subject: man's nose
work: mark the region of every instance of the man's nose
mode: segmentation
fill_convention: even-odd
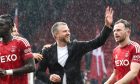
[[[118,32],[114,32],[114,35],[118,35]]]
[[[70,33],[71,32],[67,31],[67,34],[70,35]]]

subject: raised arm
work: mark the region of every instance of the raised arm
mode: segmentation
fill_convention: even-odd
[[[113,24],[112,25],[113,21],[113,15],[114,11],[111,9],[113,8],[107,7],[105,13],[105,25],[102,31],[101,32],[96,38],[89,41],[84,42],[86,41],[81,41],[81,44],[79,41],[80,47],[78,48],[82,49],[82,52],[85,52],[83,53],[88,52],[101,46],[105,43],[110,34],[112,30]]]

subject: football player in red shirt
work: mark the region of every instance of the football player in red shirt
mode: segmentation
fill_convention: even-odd
[[[14,25],[12,17],[9,15],[5,14],[0,16],[0,39],[1,37],[0,44],[0,84],[28,84],[28,80],[27,73],[35,71],[35,64],[33,58],[32,52],[31,51],[31,47],[28,41],[24,38],[16,36],[13,36],[11,35],[12,29]]]
[[[130,40],[131,26],[129,22],[125,20],[121,19],[117,21],[114,26],[113,33],[114,31],[114,36],[115,40],[118,44],[118,46],[114,49],[113,54],[114,71],[113,72],[109,79],[104,83],[107,84],[140,84],[140,46],[139,44],[135,42]]]

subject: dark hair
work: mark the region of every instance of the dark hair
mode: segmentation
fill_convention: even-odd
[[[121,19],[116,22],[115,23],[115,24],[122,23],[124,24],[125,28],[127,28],[131,29],[131,25],[127,20]]]
[[[2,14],[4,15],[0,15],[0,18],[6,20],[6,23],[8,23],[12,29],[13,25],[14,27],[14,22],[12,16],[9,14]]]

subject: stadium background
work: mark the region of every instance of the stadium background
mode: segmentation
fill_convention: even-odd
[[[71,31],[72,36],[72,40],[76,39],[77,40],[89,40],[95,37],[100,32],[104,25],[104,15],[105,9],[108,5],[112,7],[113,7],[114,11],[115,11],[114,16],[114,21],[115,21],[121,18],[128,20],[132,25],[132,30],[131,39],[139,43],[140,43],[140,1],[138,0],[0,0],[0,14],[10,13],[13,17],[14,18],[16,19],[15,22],[20,33],[26,38],[27,38],[32,46],[33,52],[38,52],[41,50],[42,46],[46,44],[50,44],[54,42],[54,40],[52,36],[50,31],[51,27],[55,22],[59,21],[63,21],[67,23],[68,24]],[[113,34],[111,34],[105,45],[101,47],[101,52],[98,53],[103,53],[104,59],[104,63],[106,68],[106,72],[103,72],[103,70],[98,70],[104,65],[100,65],[102,61],[97,61],[99,62],[98,69],[97,68],[97,63],[94,62],[98,62],[94,59],[94,54],[91,52],[87,53],[85,58],[84,57],[81,63],[83,76],[86,83],[84,84],[100,84],[107,79],[110,75],[111,74],[113,65],[111,59],[112,61],[112,51],[116,44],[113,38]],[[17,13],[14,12],[17,10]]]

